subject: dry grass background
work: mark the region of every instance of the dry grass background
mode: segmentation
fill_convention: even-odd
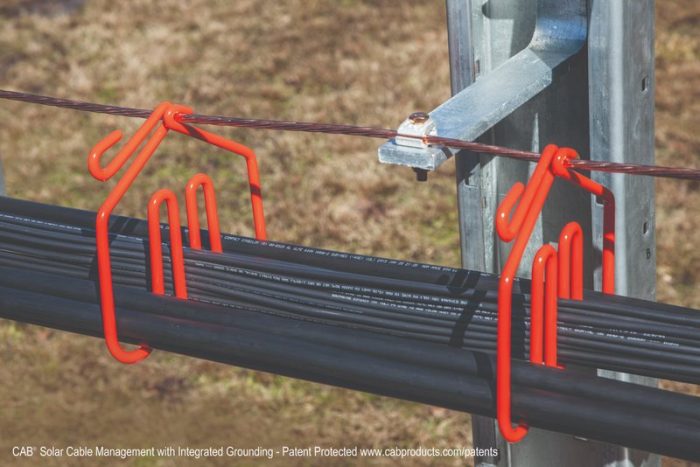
[[[200,112],[365,124],[395,127],[403,115],[418,109],[429,109],[450,95],[443,1],[384,1],[338,0],[231,1],[221,0],[162,1],[2,0],[0,7],[0,87],[138,107],[150,107],[164,99],[190,104]],[[168,445],[306,446],[462,446],[470,444],[470,420],[465,414],[336,389],[161,353],[136,366],[123,367],[109,357],[100,341],[3,321],[0,325],[0,401],[0,466],[11,462],[9,446],[26,444],[135,446]],[[452,163],[434,175],[428,184],[416,184],[410,171],[378,165],[375,154],[378,141],[356,138],[238,130],[219,130],[255,148],[260,159],[269,235],[274,240],[451,265],[459,261]],[[108,189],[89,177],[85,168],[86,150],[115,127],[131,134],[139,122],[6,102],[0,104],[0,151],[11,196],[95,210]],[[697,166],[700,149],[700,7],[694,0],[667,0],[658,6],[657,71],[657,153],[659,163]],[[252,233],[242,163],[180,136],[171,136],[121,206],[122,213],[143,217],[146,197],[158,187],[180,188],[195,170],[204,170],[215,178],[224,230],[246,234]],[[700,202],[698,183],[658,182],[659,299],[700,308],[700,293],[697,289],[700,251],[694,247]],[[176,465],[175,460],[142,459],[125,465]],[[70,465],[95,465],[92,460],[71,460]],[[413,464],[430,464],[430,459],[412,459]],[[392,465],[394,461],[376,460],[375,465]],[[45,463],[64,466],[66,458]]]

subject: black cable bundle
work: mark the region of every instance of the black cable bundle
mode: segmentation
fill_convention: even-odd
[[[186,250],[188,288],[192,300],[185,301],[149,294],[145,222],[133,219],[113,217],[111,243],[120,336],[127,342],[147,342],[155,348],[305,379],[487,415],[494,415],[494,362],[489,354],[495,346],[495,276],[467,271],[314,249],[228,236],[224,238],[224,255]],[[95,336],[102,335],[94,253],[94,213],[3,198],[0,202],[0,316]],[[589,372],[552,370],[515,361],[513,368],[513,413],[535,426],[681,457],[700,459],[700,399],[600,378]],[[583,302],[561,301],[560,328],[562,361],[697,381],[700,314],[692,310],[588,292]],[[528,281],[518,281],[514,312],[515,356],[522,356],[527,348]]]
[[[482,351],[495,352],[498,278],[493,275],[437,266],[336,252],[271,242],[261,243],[245,237],[223,236],[225,255],[185,249],[188,291],[190,299],[219,305],[344,326]],[[700,383],[700,313],[693,310],[587,291],[583,301],[561,300],[559,310],[559,353],[563,363],[628,372],[694,383]],[[31,203],[3,198],[0,202],[0,264],[43,272],[47,271],[81,279],[95,280],[94,213],[54,207],[50,209]],[[114,217],[111,247],[114,280],[116,284],[150,290],[149,277],[147,229],[144,221]],[[513,339],[515,356],[524,359],[529,350],[529,281],[519,280],[515,287]],[[163,254],[169,266],[169,247],[163,243]],[[166,280],[171,291],[169,271]]]

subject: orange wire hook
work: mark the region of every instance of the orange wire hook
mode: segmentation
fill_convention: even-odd
[[[560,177],[603,199],[604,210],[603,292],[614,293],[614,199],[612,193],[600,184],[574,171],[569,170],[569,160],[579,157],[573,149],[548,145],[544,149],[527,187],[518,182],[513,186],[497,209],[495,223],[497,232],[501,240],[508,242],[516,239],[504,266],[499,283],[498,297],[497,350],[497,418],[501,434],[508,442],[517,442],[526,436],[528,429],[524,422],[513,427],[511,413],[511,355],[512,297],[513,281],[538,217],[543,207],[555,177]],[[551,246],[544,246],[537,254],[533,268],[534,279],[540,288],[546,272],[546,293],[540,289],[536,291],[537,307],[531,329],[535,334],[531,339],[531,360],[542,363],[542,326],[546,326],[544,340],[550,350],[544,356],[546,362],[556,362],[556,305],[558,274],[570,274],[576,282],[575,291],[578,295],[579,268],[577,255],[574,259],[573,270],[565,258],[566,269],[557,264],[556,251]],[[578,241],[573,236],[565,239],[565,243]],[[541,306],[545,308],[545,323],[543,323]],[[517,202],[517,208],[511,218],[510,214]],[[569,259],[574,254],[569,249]],[[579,248],[577,242],[573,249]]]
[[[167,204],[168,220],[169,224],[173,282],[176,297],[183,299],[188,298],[184,260],[184,253],[179,214],[179,206],[175,194],[170,190],[163,189],[156,192],[151,198],[148,208],[148,219],[152,292],[160,295],[164,295],[164,274],[163,270],[161,228],[159,213],[159,208],[164,200]],[[198,187],[203,186],[210,238],[211,249],[215,252],[222,252],[221,237],[213,183],[207,175],[200,173],[190,179],[185,189],[190,246],[195,249],[201,249],[201,237],[196,196]]]
[[[569,170],[570,160],[579,158],[578,152],[570,148],[562,148],[551,163],[551,170],[556,176],[564,179],[598,197],[602,202],[604,211],[603,218],[603,241],[602,264],[602,291],[607,294],[615,294],[615,201],[613,193],[603,185],[573,170]]]
[[[109,351],[121,363],[135,363],[147,357],[151,350],[147,345],[142,344],[136,350],[125,350],[119,343],[116,322],[109,239],[109,219],[114,209],[169,131],[161,122],[164,113],[172,104],[165,102],[159,105],[144,123],[105,168],[100,165],[103,154],[122,138],[122,132],[116,130],[94,146],[88,157],[88,169],[92,176],[101,181],[107,181],[118,172],[147,138],[151,136],[98,210],[96,221],[96,251],[98,262],[101,308],[105,341]]]
[[[548,168],[559,148],[554,145],[547,145],[543,151],[538,164],[527,186],[516,182],[498,208],[496,218],[496,230],[502,241],[511,241],[515,237],[515,242],[505,264],[499,281],[498,298],[497,343],[497,419],[501,434],[508,442],[518,442],[528,433],[527,425],[521,423],[513,428],[511,413],[511,348],[512,288],[516,273],[539,214],[554,180],[554,176]],[[517,201],[520,201],[511,221],[508,216]]]
[[[554,180],[554,176],[549,167],[559,148],[554,145],[548,145],[544,149],[535,169],[526,187],[521,181],[514,184],[498,208],[496,218],[496,231],[503,242],[510,242],[524,229],[531,232],[551,186]],[[509,215],[517,202],[518,206],[511,219]],[[531,222],[533,227],[527,227]]]
[[[112,212],[167,134],[172,129],[241,155],[246,159],[253,211],[256,239],[266,240],[266,233],[257,160],[253,150],[217,135],[175,121],[175,115],[193,113],[190,107],[163,102],[156,107],[151,115],[117,154],[104,168],[101,164],[102,155],[123,137],[122,131],[114,131],[94,146],[88,157],[88,170],[93,177],[101,181],[110,180],[143,144],[142,148],[97,212],[96,225],[96,246],[103,327],[106,345],[114,358],[123,363],[135,363],[147,357],[151,350],[145,343],[135,350],[125,350],[119,342],[116,321],[109,239],[109,219]],[[154,293],[164,294],[164,284],[162,268],[162,252],[160,243],[159,205],[165,200],[167,204],[170,229],[174,284],[176,296],[183,298],[187,297],[179,217],[176,199],[172,192],[161,190],[154,195],[149,204],[149,239],[151,247],[152,281]],[[220,237],[218,226],[212,183],[200,178],[194,180],[204,186],[212,248],[220,249]]]
[[[530,361],[534,364],[544,364],[548,366],[557,366],[550,364],[552,356],[552,350],[550,345],[544,345],[548,332],[550,323],[553,317],[556,331],[557,299],[557,280],[558,270],[557,251],[553,246],[546,244],[539,249],[534,258],[531,275],[532,279],[530,323]],[[553,356],[556,360],[556,351]]]

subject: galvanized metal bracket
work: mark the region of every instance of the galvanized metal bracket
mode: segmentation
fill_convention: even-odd
[[[428,114],[434,125],[413,125],[408,118],[399,128],[399,133],[423,136],[428,134],[469,141],[476,139],[550,85],[553,79],[554,69],[579,51],[585,45],[587,34],[587,9],[585,0],[538,0],[536,26],[530,43],[526,48],[449,99]],[[392,139],[378,148],[379,162],[407,166],[424,170],[435,170],[456,152],[449,148],[421,144],[417,145],[415,138],[411,144],[406,144],[407,139]]]

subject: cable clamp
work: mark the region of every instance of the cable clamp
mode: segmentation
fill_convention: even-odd
[[[434,120],[430,118],[429,114],[425,112],[414,112],[398,127],[395,142],[397,145],[421,148],[429,146],[425,139],[426,136],[433,136],[437,135],[437,129]]]

